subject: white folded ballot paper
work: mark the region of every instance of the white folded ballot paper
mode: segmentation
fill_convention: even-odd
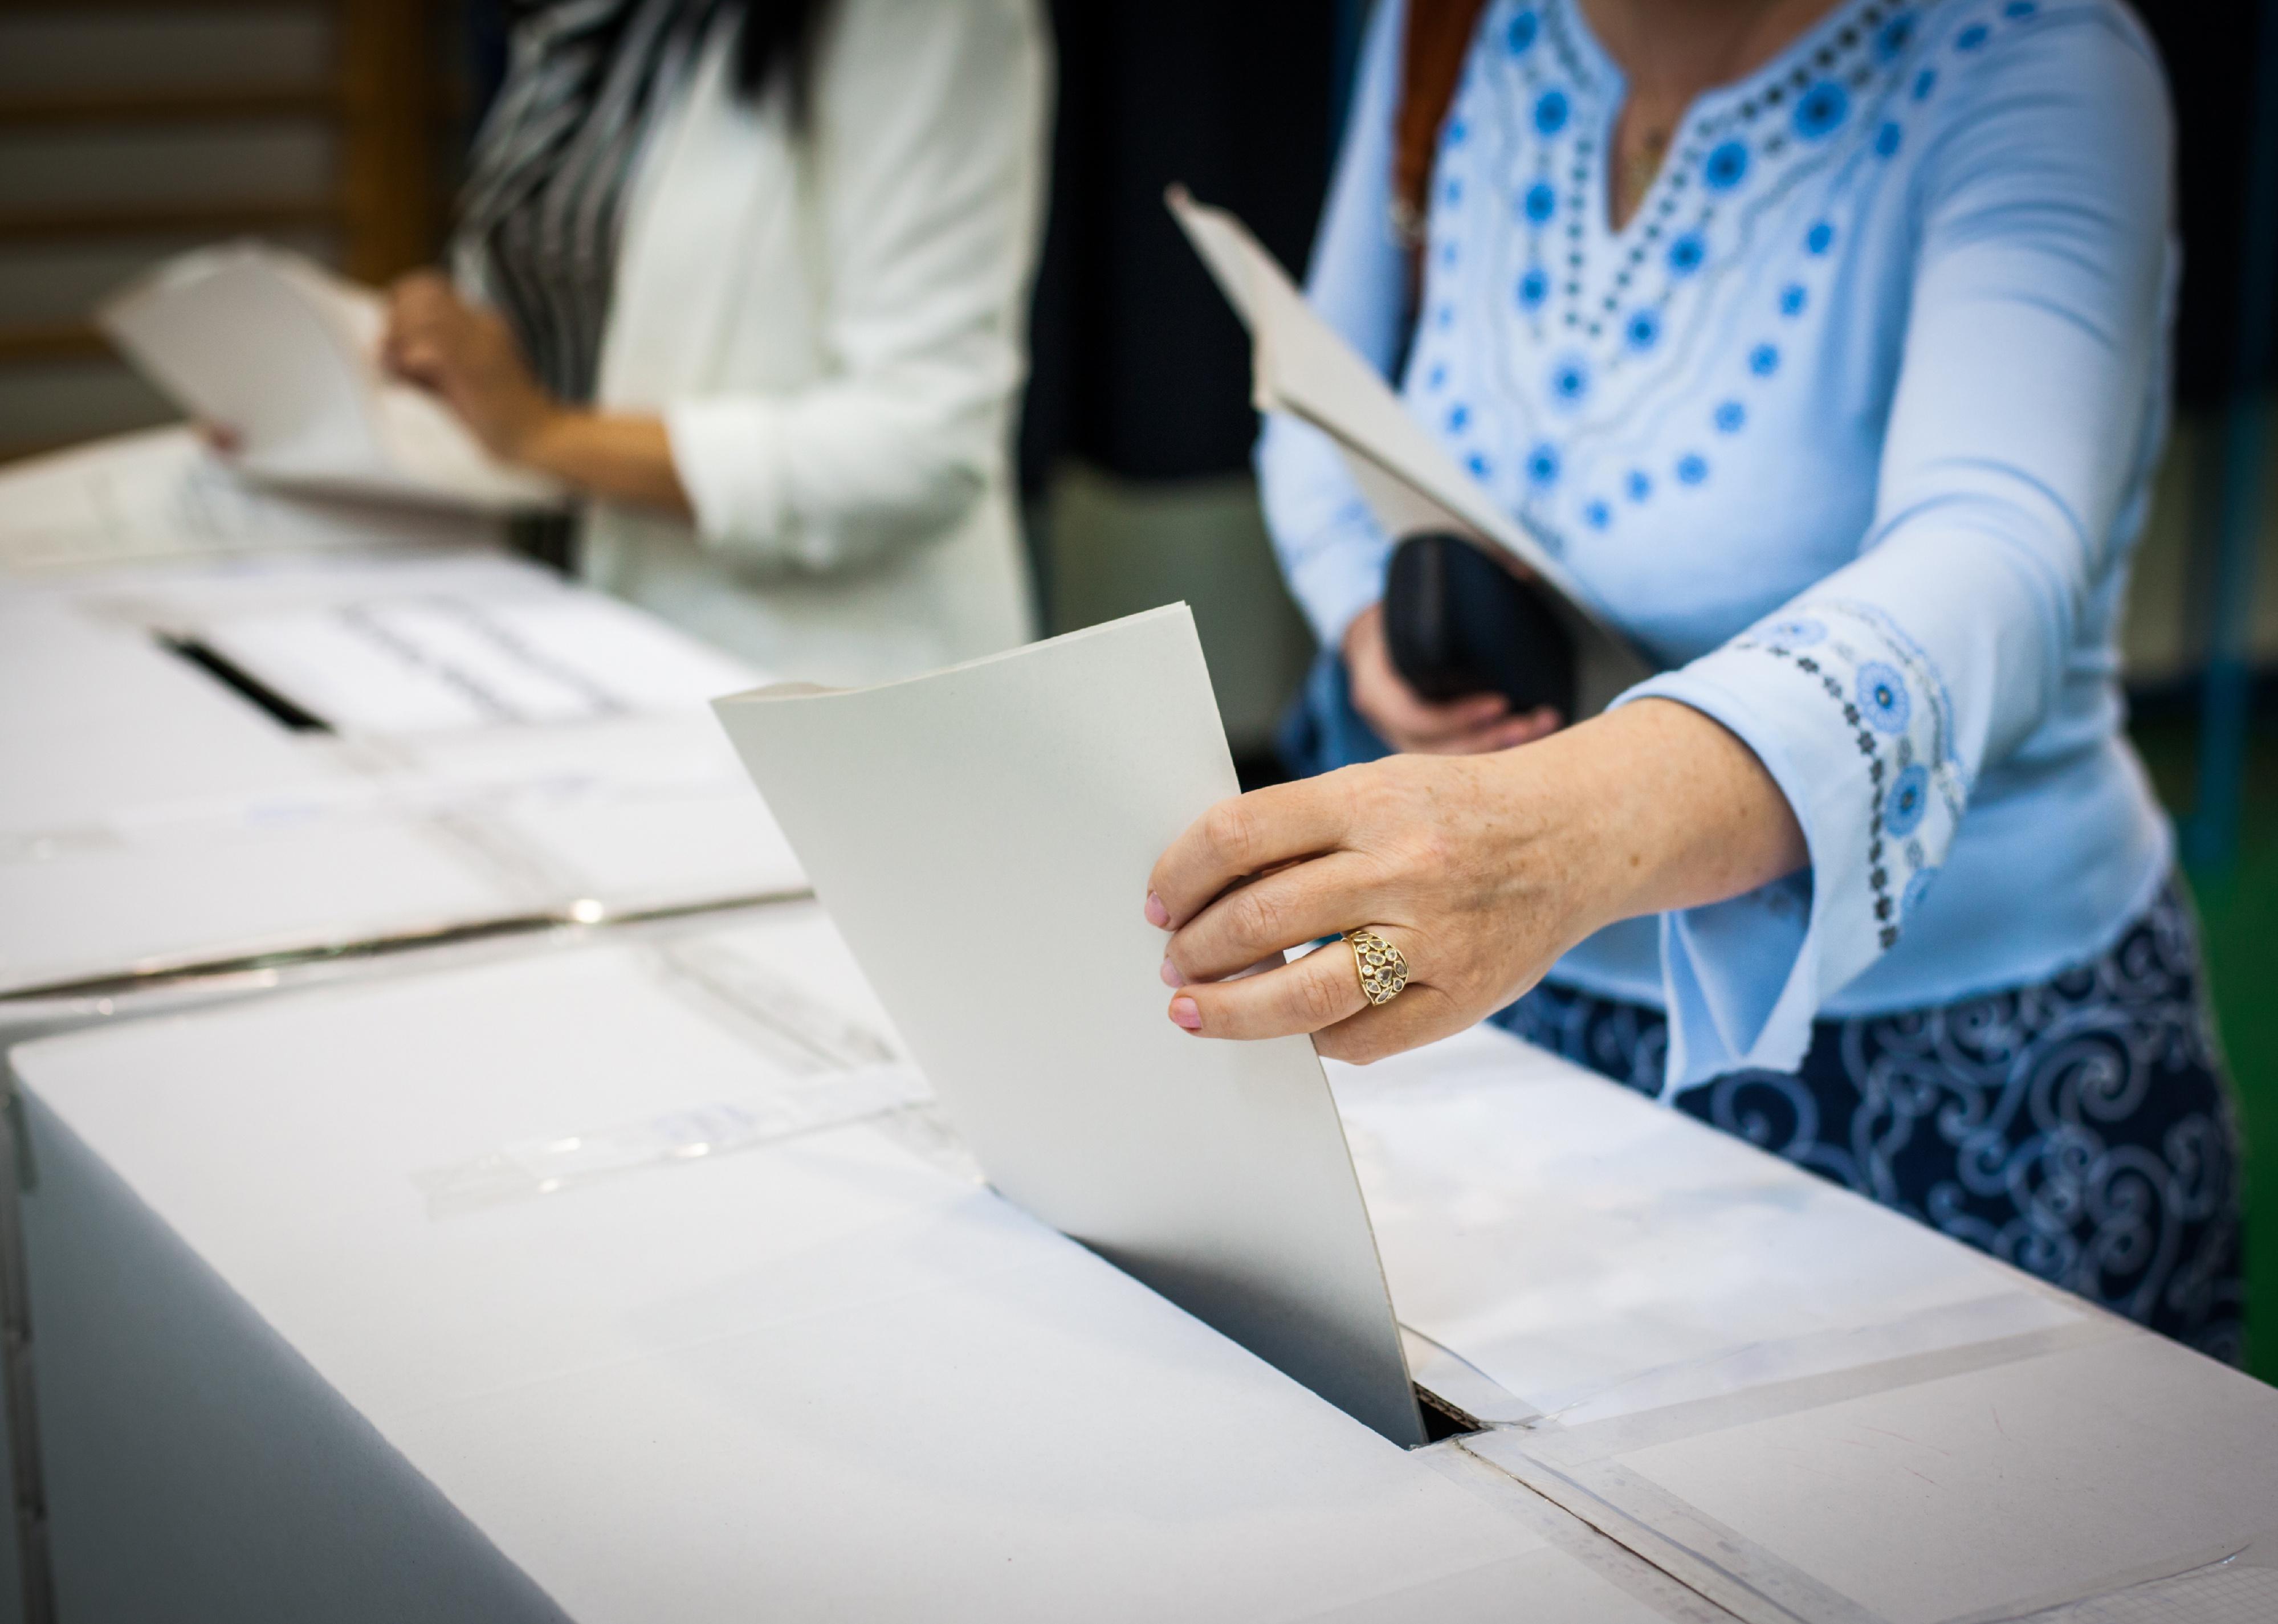
[[[232,430],[241,441],[237,463],[249,476],[280,487],[493,510],[547,507],[562,494],[549,480],[498,463],[440,401],[381,372],[377,355],[386,316],[378,294],[338,277],[302,255],[252,241],[198,249],[166,262],[107,301],[96,312],[97,324],[131,361],[187,411]]]
[[[1358,1183],[1320,1063],[1308,1039],[1228,1044],[1195,1039],[1170,1023],[1158,970],[1166,939],[1141,914],[1153,861],[1196,815],[1239,789],[1189,611],[1180,604],[912,680],[846,692],[786,685],[716,701],[715,709],[827,909],[959,1132],[998,1190],[1397,1443],[1421,1443],[1422,1425]]]
[[[1573,639],[1578,659],[1577,706],[1584,715],[1596,713],[1624,690],[1651,675],[1652,664],[1597,611],[1589,598],[1522,518],[1503,512],[1486,490],[1459,471],[1368,363],[1319,317],[1277,263],[1234,215],[1195,202],[1181,187],[1166,194],[1169,208],[1253,337],[1253,402],[1260,412],[1286,412],[1329,436],[1381,525],[1395,538],[1427,530],[1453,532],[1500,550],[1542,583]]]

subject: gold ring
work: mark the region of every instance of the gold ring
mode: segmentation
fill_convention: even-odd
[[[1362,992],[1371,1005],[1380,1006],[1392,1001],[1408,984],[1410,971],[1403,952],[1380,935],[1367,930],[1357,930],[1348,934]]]

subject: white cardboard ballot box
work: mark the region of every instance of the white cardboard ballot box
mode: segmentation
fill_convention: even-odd
[[[1418,1378],[1489,1424],[1458,1446],[1499,1466],[1736,1613],[1763,1624],[1962,1624],[2030,1617],[2075,1623],[2250,1624],[2278,1617],[2278,1391],[2083,1302],[1686,1117],[1485,1028],[1365,1070],[1329,1067]]]
[[[804,878],[700,701],[752,680],[751,672],[628,607],[495,555],[267,558],[128,570],[0,587],[0,996],[397,939],[799,893]]]
[[[16,1051],[31,1178],[22,1198],[57,1603],[64,1619],[694,1620],[767,1619],[1717,1620],[1729,1617],[1469,1454],[1399,1449],[981,1186],[891,1058],[897,1041],[814,910],[674,944],[548,954],[434,976],[394,977],[49,1040]]]
[[[2263,1620],[2278,1581],[2278,1393],[1570,1066],[1486,1030],[1334,1080],[1418,1376],[1482,1429],[1405,1455],[979,1188],[834,938],[809,909],[732,929],[333,988],[38,1042],[13,1052],[30,1138],[22,1209],[57,1594],[83,1616],[131,1616],[159,1590],[233,1617],[347,1616],[711,1617],[750,1611],[868,1616],[1689,1616],[1774,1620]],[[1450,1475],[1528,1531],[1505,1552]],[[1677,1590],[1576,1530],[1585,1523],[1683,1582]]]
[[[506,538],[503,521],[478,513],[302,495],[260,487],[205,445],[192,428],[177,425],[118,435],[0,465],[0,576],[35,576],[230,554],[502,547]]]

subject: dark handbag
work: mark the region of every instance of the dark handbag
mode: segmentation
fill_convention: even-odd
[[[1384,625],[1391,661],[1402,678],[1424,699],[1441,702],[1491,691],[1507,697],[1515,715],[1548,705],[1567,723],[1574,721],[1577,660],[1572,638],[1542,587],[1517,576],[1477,546],[1455,534],[1428,531],[1403,539],[1392,557],[1383,603]]]

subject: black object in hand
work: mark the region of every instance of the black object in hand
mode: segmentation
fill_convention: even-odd
[[[1576,659],[1573,640],[1541,587],[1519,578],[1477,546],[1453,533],[1428,532],[1405,538],[1393,554],[1382,607],[1390,660],[1403,680],[1421,697],[1436,703],[1482,693],[1501,693],[1517,715],[1548,705],[1567,723],[1575,720]]]

